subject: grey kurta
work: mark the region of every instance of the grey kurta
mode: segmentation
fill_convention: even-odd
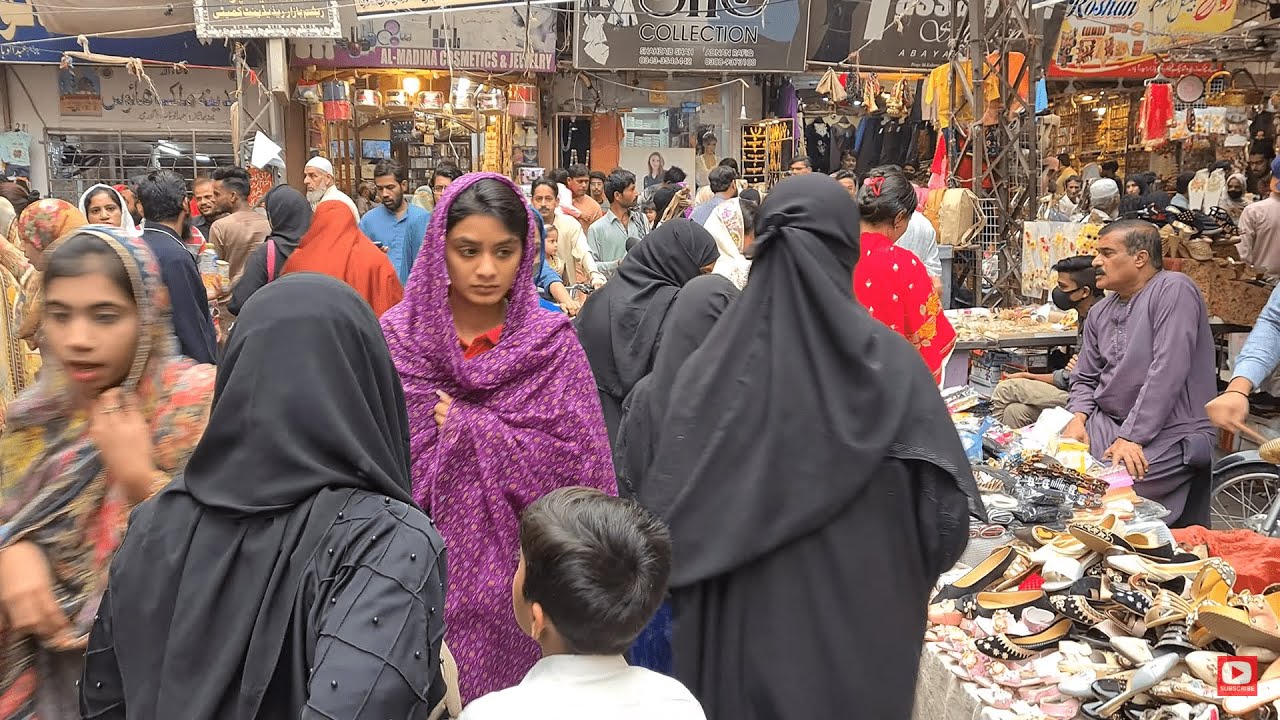
[[[1072,379],[1068,410],[1085,414],[1091,454],[1100,459],[1118,437],[1141,445],[1150,467],[1147,477],[1134,486],[1138,494],[1162,504],[1172,513],[1166,520],[1170,525],[1207,524],[1208,469],[1214,433],[1204,408],[1215,395],[1215,351],[1204,302],[1194,283],[1182,273],[1161,271],[1139,292],[1126,302],[1112,294],[1091,309],[1084,327],[1082,347]]]

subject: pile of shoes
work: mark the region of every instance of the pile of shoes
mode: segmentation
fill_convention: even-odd
[[[1190,554],[1150,533],[1129,532],[1117,518],[1109,514],[1096,523],[1074,523],[1064,532],[1034,527],[1027,541],[1002,546],[976,566],[942,586],[930,602],[927,647],[939,655],[955,675],[974,684],[972,691],[984,704],[1008,713],[982,716],[1017,718],[1121,718],[1203,720],[1231,717],[1280,719],[1280,585],[1258,595],[1235,590],[1236,572],[1224,559]],[[1218,695],[1219,658],[1250,655],[1264,666],[1255,696]]]

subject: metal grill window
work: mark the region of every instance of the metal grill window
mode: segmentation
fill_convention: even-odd
[[[56,129],[48,129],[44,141],[48,158],[49,196],[75,201],[86,189],[97,183],[112,185],[127,183],[156,169],[172,169],[190,183],[196,176],[209,174],[214,168],[234,165],[233,150],[230,133],[201,132],[160,134],[152,132],[90,132]]]

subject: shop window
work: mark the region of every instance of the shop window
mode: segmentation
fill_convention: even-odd
[[[197,132],[170,134],[135,132],[87,132],[50,129],[46,132],[44,143],[48,158],[49,196],[75,201],[84,190],[97,183],[114,184],[127,183],[153,170],[168,169],[176,172],[190,183],[197,176],[210,174],[214,168],[234,165],[233,148],[230,133]]]

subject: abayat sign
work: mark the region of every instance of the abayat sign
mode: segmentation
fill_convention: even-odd
[[[799,72],[805,68],[810,0],[583,0],[576,15],[574,64],[581,69],[618,70],[694,70],[770,72]]]

